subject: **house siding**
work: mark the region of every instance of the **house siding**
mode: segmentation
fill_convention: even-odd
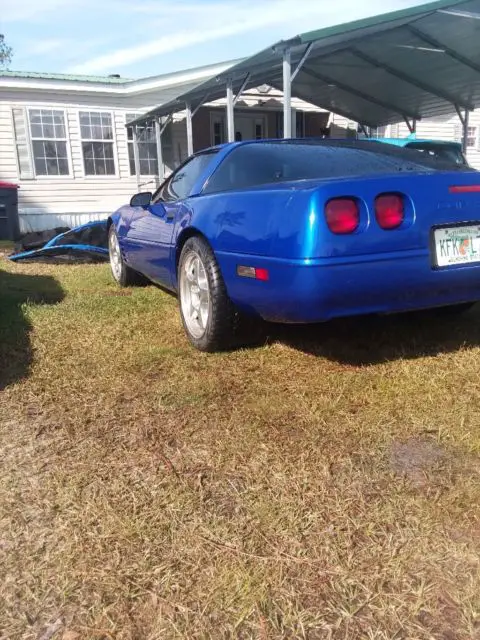
[[[476,141],[476,147],[467,149],[467,158],[471,166],[480,171],[480,109],[470,113],[469,120],[469,125],[476,127],[476,132],[477,136]],[[454,118],[457,122],[457,129],[461,126],[458,118]]]
[[[21,232],[33,231],[55,226],[74,226],[96,219],[104,218],[123,204],[137,191],[136,177],[130,175],[126,122],[127,114],[148,110],[152,105],[139,104],[139,100],[129,100],[128,108],[117,108],[118,96],[108,97],[75,95],[75,102],[59,101],[59,95],[52,96],[22,91],[3,92],[0,104],[0,179],[19,184],[19,212]],[[67,131],[67,149],[69,154],[70,176],[39,176],[34,179],[21,179],[18,170],[12,116],[12,108],[39,108],[43,107],[59,109],[64,112]],[[78,112],[83,109],[105,111],[112,114],[114,153],[116,174],[111,176],[85,176]],[[177,158],[186,155],[186,143],[183,139],[181,123],[174,123],[173,147],[177,150]],[[153,176],[142,176],[142,181],[149,182],[154,180]],[[167,166],[167,171],[174,167]]]

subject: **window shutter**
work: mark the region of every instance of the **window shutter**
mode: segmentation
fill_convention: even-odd
[[[14,128],[15,140],[20,179],[34,179],[35,177],[29,139],[28,125],[25,108],[13,108],[12,113]]]

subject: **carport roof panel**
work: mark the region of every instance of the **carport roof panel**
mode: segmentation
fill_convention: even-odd
[[[440,0],[419,6],[302,34],[286,41],[281,41],[255,55],[236,64],[220,74],[137,119],[136,123],[183,110],[187,102],[193,106],[224,97],[227,79],[233,80],[234,90],[238,90],[249,72],[247,88],[264,84],[282,88],[282,51],[286,46],[291,49],[292,69],[299,63],[308,46],[310,51],[305,63],[292,85],[292,94],[315,105],[370,126],[383,125],[400,121],[404,118],[417,119],[444,115],[454,112],[456,107],[474,109],[480,101],[480,0]]]

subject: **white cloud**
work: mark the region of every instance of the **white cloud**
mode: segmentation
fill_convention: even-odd
[[[46,39],[44,40],[40,40],[34,41],[29,45],[27,50],[22,53],[30,55],[42,55],[50,53],[69,46],[69,42],[65,40],[57,39]]]
[[[117,10],[129,11],[130,15],[143,14],[147,22],[144,34],[154,34],[148,40],[89,59],[70,68],[72,73],[99,73],[114,70],[167,53],[184,49],[203,43],[221,40],[232,36],[268,28],[281,29],[285,37],[292,37],[299,32],[352,20],[369,15],[373,15],[415,4],[415,0],[369,0],[367,8],[354,0],[338,0],[332,4],[317,0],[302,0],[300,12],[298,0],[277,0],[222,2],[195,3],[165,1],[122,4],[116,4]],[[266,38],[266,43],[277,38]],[[225,57],[229,58],[227,46]]]
[[[3,23],[35,20],[44,16],[44,15],[61,8],[65,9],[65,0],[2,0],[1,19]],[[70,0],[68,7],[71,6],[72,0]]]

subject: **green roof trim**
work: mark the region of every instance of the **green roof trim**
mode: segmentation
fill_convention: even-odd
[[[21,71],[0,71],[0,77],[22,78],[29,79],[54,80],[64,81],[83,82],[106,84],[122,84],[133,81],[132,79],[123,77],[119,78],[106,76],[101,76],[79,75],[55,73],[29,72]]]
[[[438,0],[436,1],[427,3],[420,5],[353,21],[334,26],[299,34],[298,38],[305,44],[327,38],[346,34],[351,31],[359,30],[377,26],[386,23],[398,20],[413,18],[443,9],[451,8],[460,4],[465,4],[465,0]]]

